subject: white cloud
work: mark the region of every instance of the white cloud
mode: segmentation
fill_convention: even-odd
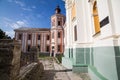
[[[8,2],[12,2],[17,4],[22,7],[25,6],[25,3],[19,0],[8,0]]]
[[[13,39],[14,35],[14,29],[16,29],[22,27],[26,27],[27,25],[27,21],[26,20],[22,20],[14,21],[11,19],[4,17],[3,20],[4,24],[7,28],[5,31],[7,35],[11,36]]]
[[[14,30],[15,29],[26,26],[25,22],[23,21],[17,21],[14,23],[10,24],[10,28],[11,26]]]
[[[27,26],[27,20],[23,20],[13,21],[12,19],[4,17],[3,20],[4,24],[9,27],[13,28],[13,29],[25,26]]]
[[[26,23],[28,21],[24,20],[19,21],[21,20],[14,22],[10,19],[8,18],[4,18],[4,22],[5,26],[10,27],[13,29],[15,29],[25,26],[27,26]]]
[[[4,21],[8,21],[11,22],[12,20],[8,18],[4,17],[3,18]]]
[[[23,1],[19,0],[8,0],[8,2],[11,2],[16,4],[20,6],[22,10],[29,11],[33,11],[31,10],[36,8],[37,7],[33,5],[32,7],[27,7],[27,6]]]
[[[14,37],[15,33],[12,29],[11,31],[5,31],[6,33],[6,35],[10,36],[12,39]]]
[[[30,8],[24,8],[26,7],[22,8],[23,10],[28,11],[32,11],[32,9]]]
[[[15,3],[21,6],[21,7],[25,6],[25,4],[19,0],[15,0]]]
[[[18,21],[15,23],[22,25],[26,24],[22,21]]]

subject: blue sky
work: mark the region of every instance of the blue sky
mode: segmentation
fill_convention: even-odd
[[[62,11],[61,13],[65,15],[65,8],[64,1],[60,0],[0,0],[0,29],[1,29],[6,32],[6,34],[12,37],[13,39],[14,35],[14,29],[16,29],[22,27],[40,28],[49,28],[51,27],[50,22],[50,20],[51,16],[56,12],[54,11],[57,5],[59,5]]]

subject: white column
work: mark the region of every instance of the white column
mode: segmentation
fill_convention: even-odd
[[[119,17],[120,11],[120,7],[119,9],[120,5],[120,0],[115,0],[117,1],[112,0],[108,0],[109,10],[110,8],[110,13],[111,23],[113,31],[113,35],[115,35],[116,33],[116,35],[120,34],[120,25],[119,27],[120,23],[120,15]]]
[[[85,43],[92,42],[92,26],[91,23],[92,25],[91,19],[91,15],[89,3],[87,0],[76,0],[76,13],[77,25],[78,39],[78,43]]]
[[[26,48],[27,44],[26,46],[27,40],[27,33],[25,33],[25,45],[24,50],[26,53]]]
[[[66,47],[70,47],[71,39],[71,31],[70,33],[71,29],[70,31],[71,21],[70,22],[71,18],[70,20],[71,10],[71,2],[70,1],[66,1],[66,26],[67,30],[66,28],[67,33],[66,37],[67,39],[67,43]]]

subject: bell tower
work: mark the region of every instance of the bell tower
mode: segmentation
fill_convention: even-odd
[[[52,17],[51,15],[51,28],[57,27],[60,26],[62,27],[64,25],[65,21],[65,16],[61,14],[61,10],[59,6],[58,5],[55,9],[55,13]]]
[[[61,15],[61,10],[59,6],[58,5],[55,9],[55,14],[51,16],[51,52],[52,56],[55,56],[57,54],[63,53],[63,48],[64,50],[63,46],[64,46],[63,36],[64,36],[63,32],[63,28],[65,21],[65,17],[62,13]]]
[[[58,14],[62,11],[61,10],[58,5],[55,10],[55,13]]]

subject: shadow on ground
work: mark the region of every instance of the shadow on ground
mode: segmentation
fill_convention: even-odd
[[[73,70],[69,69],[66,69],[68,70],[44,70],[42,77],[41,75],[41,80],[54,80],[54,79],[58,77],[54,75],[58,72],[68,72]]]

